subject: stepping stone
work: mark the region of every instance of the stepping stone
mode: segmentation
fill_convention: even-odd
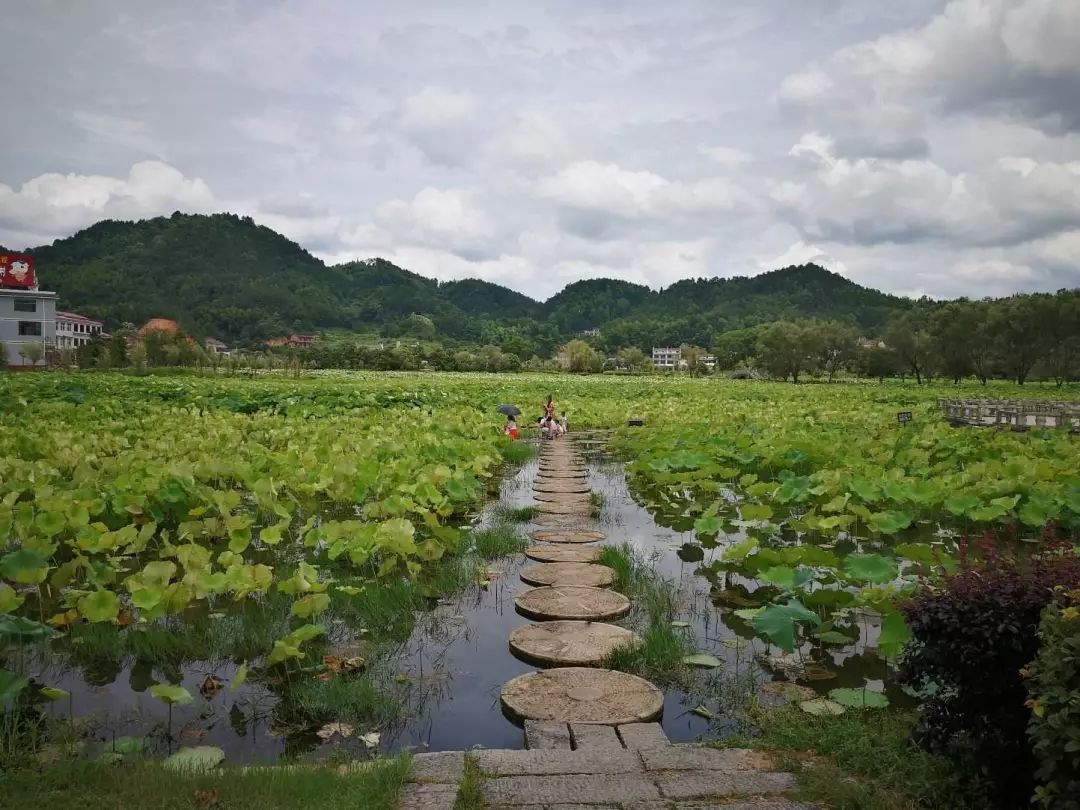
[[[614,726],[606,726],[574,723],[570,725],[570,729],[574,751],[586,750],[611,751],[622,751],[623,747]]]
[[[578,544],[591,543],[605,539],[606,535],[602,532],[571,527],[565,527],[557,529],[542,529],[531,532],[530,537],[535,540],[559,544]],[[540,523],[540,519],[535,522]]]
[[[525,550],[525,557],[541,562],[554,563],[564,562],[587,563],[596,562],[600,556],[600,550],[596,548],[584,548],[571,545],[556,545],[552,546],[535,546]]]
[[[617,726],[617,732],[624,746],[628,749],[666,747],[670,742],[659,723],[637,723]]]
[[[564,723],[549,723],[538,721],[526,720],[524,723],[525,743],[527,750],[563,750],[568,751],[572,748],[568,725]]]
[[[591,510],[591,505],[587,502],[580,504],[553,503],[539,502],[536,508],[542,513],[568,515],[577,515],[588,516]]]
[[[515,655],[530,662],[546,665],[569,666],[597,666],[616,648],[634,642],[637,638],[635,634],[624,628],[600,622],[576,621],[554,621],[521,626],[510,634],[509,645]]]
[[[534,482],[561,481],[567,480],[572,481],[580,481],[584,482],[587,478],[587,473],[575,471],[564,471],[544,470],[536,475]]]
[[[614,570],[606,566],[588,563],[568,562],[558,562],[556,563],[542,563],[526,567],[520,573],[520,578],[528,584],[540,586],[580,586],[600,588],[610,586],[614,579]]]
[[[630,601],[622,594],[599,588],[575,586],[549,586],[531,589],[516,597],[515,604],[518,611],[527,617],[542,620],[564,620],[605,621],[622,617],[630,611]]]
[[[534,483],[533,488],[534,492],[572,494],[588,494],[591,490],[589,486],[586,482],[563,479],[558,481]]]
[[[650,721],[660,716],[663,708],[663,693],[656,687],[640,677],[617,671],[577,667],[565,667],[521,675],[508,682],[502,689],[501,700],[504,710],[512,717],[572,723],[585,723],[609,725]]]
[[[538,511],[538,516],[532,519],[532,523],[543,526],[550,527],[564,531],[571,531],[580,529],[582,525],[589,523],[587,515],[542,513]]]
[[[587,490],[583,493],[561,492],[546,492],[538,491],[534,492],[533,497],[537,502],[554,503],[579,504],[590,505],[590,498]]]

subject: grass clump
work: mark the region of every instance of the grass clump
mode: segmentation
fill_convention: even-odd
[[[459,784],[458,791],[454,805],[452,810],[481,810],[486,806],[482,797],[480,786],[483,780],[483,774],[480,768],[467,754],[464,760],[463,778]]]
[[[678,611],[679,599],[676,585],[658,574],[646,560],[627,543],[617,546],[606,546],[601,549],[600,564],[610,567],[615,573],[613,587],[631,599],[632,609],[629,624],[638,633],[639,642],[616,649],[605,661],[606,667],[640,675],[660,683],[674,683],[686,680],[690,673],[682,658],[693,652],[692,635],[672,626],[671,621]]]
[[[637,674],[657,682],[666,683],[680,680],[687,670],[682,658],[692,651],[685,634],[679,632],[667,625],[658,624],[650,626],[638,642],[622,646],[614,650],[604,661],[604,666],[608,668]]]
[[[475,554],[485,560],[491,560],[511,555],[523,551],[527,546],[526,540],[519,532],[516,526],[506,523],[498,522],[490,527],[472,532],[472,547]]]
[[[410,759],[405,756],[341,770],[317,767],[227,768],[204,774],[183,774],[167,770],[152,761],[127,763],[120,767],[81,761],[66,762],[43,769],[22,769],[0,773],[0,805],[17,810],[46,807],[81,808],[131,808],[151,806],[160,810],[189,810],[200,807],[227,808],[231,810],[273,810],[300,807],[317,807],[323,810],[364,808],[388,810],[395,808],[409,771]]]
[[[500,448],[500,452],[504,460],[513,463],[522,463],[532,458],[535,454],[535,448],[530,444],[523,442],[511,442],[504,445]]]
[[[600,492],[593,492],[589,494],[590,512],[590,518],[600,521],[604,520],[607,503],[606,496]]]
[[[497,522],[510,523],[526,523],[533,520],[540,514],[538,508],[534,506],[511,507],[503,505],[498,505],[494,511],[494,515]]]
[[[898,810],[909,808],[968,808],[958,775],[945,760],[920,750],[909,740],[915,721],[914,713],[898,711],[850,711],[840,716],[813,717],[792,707],[780,709],[754,709],[751,717],[758,730],[753,737],[732,737],[724,741],[725,746],[745,746],[775,752],[774,760],[780,768],[796,773],[800,786],[799,799],[826,803],[828,807],[867,810]]]
[[[400,718],[405,708],[403,697],[390,688],[393,681],[376,673],[365,673],[354,677],[336,677],[326,681],[310,680],[299,683],[285,695],[278,709],[279,713],[285,706],[301,720],[307,724],[335,721],[346,721],[355,724],[384,725]]]

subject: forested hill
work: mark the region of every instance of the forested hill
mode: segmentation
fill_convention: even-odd
[[[109,329],[159,316],[176,319],[191,332],[245,344],[292,331],[337,328],[517,346],[517,351],[546,351],[557,342],[588,329],[603,329],[605,342],[663,343],[696,342],[705,346],[720,332],[793,316],[836,318],[873,332],[891,311],[907,307],[908,301],[862,287],[814,265],[786,268],[750,278],[685,280],[657,293],[644,286],[608,279],[575,282],[543,304],[507,288],[475,279],[440,283],[379,259],[329,266],[275,231],[235,215],[176,215],[135,222],[103,221],[53,245],[32,249],[43,286],[59,291],[63,307],[103,319]]]

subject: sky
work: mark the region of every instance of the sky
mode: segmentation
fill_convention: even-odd
[[[510,0],[388,3],[363,0],[83,0],[8,0],[0,25],[5,54],[0,93],[0,244],[15,250],[63,238],[99,220],[224,211],[249,215],[331,263],[380,256],[431,278],[486,278],[542,300],[579,279],[607,276],[664,288],[680,278],[748,275],[812,260],[867,286],[910,296],[979,297],[1080,286],[1080,3],[1076,0],[906,0],[897,4],[859,0],[672,0]]]

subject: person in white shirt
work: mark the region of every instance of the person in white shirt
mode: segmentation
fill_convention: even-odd
[[[568,421],[567,416],[565,410],[561,413],[560,426],[561,430],[564,435],[568,432]]]

